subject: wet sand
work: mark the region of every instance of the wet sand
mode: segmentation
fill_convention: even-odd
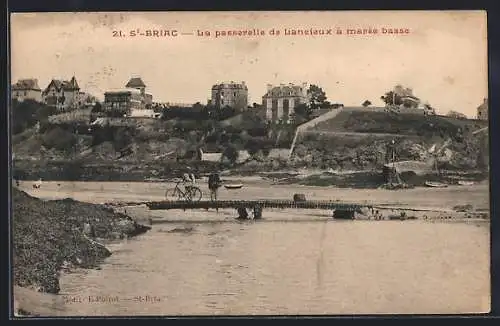
[[[417,208],[429,208],[449,210],[458,205],[471,205],[478,210],[489,210],[489,185],[485,183],[468,186],[450,186],[446,188],[419,188],[400,190],[368,189],[351,189],[331,187],[321,187],[294,185],[275,185],[270,181],[253,177],[249,178],[235,178],[224,177],[223,180],[233,180],[230,182],[241,182],[245,185],[242,189],[229,190],[220,188],[218,199],[222,200],[291,199],[295,193],[303,193],[309,200],[339,200],[343,202],[366,203],[381,205],[399,205]],[[56,199],[69,198],[92,203],[160,201],[165,199],[165,191],[174,187],[175,183],[129,182],[58,182],[52,181],[44,182],[40,189],[32,189],[33,182],[21,182],[20,188],[33,196],[45,199]],[[203,199],[209,199],[209,194],[206,182],[200,181],[199,186],[203,193]]]

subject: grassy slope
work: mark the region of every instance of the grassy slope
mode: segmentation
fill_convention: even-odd
[[[463,120],[440,116],[426,116],[414,113],[401,113],[397,115],[387,113],[380,109],[346,108],[333,119],[320,123],[299,138],[294,156],[300,161],[304,161],[313,166],[354,169],[378,168],[383,163],[388,142],[393,138],[396,142],[397,159],[404,160],[418,159],[413,149],[415,145],[421,145],[424,149],[435,143],[441,143],[448,138],[452,138],[452,144],[448,147],[456,152],[457,166],[472,168],[477,158],[479,149],[478,137],[470,136],[470,132],[481,128],[487,125],[487,121]],[[460,138],[459,128],[464,137]],[[390,135],[399,135],[394,138]]]
[[[409,135],[417,135],[421,132],[429,133],[439,131],[440,128],[444,130],[451,130],[457,128],[469,128],[473,130],[479,129],[488,125],[486,121],[468,120],[463,120],[442,116],[425,116],[421,114],[410,113],[390,114],[379,110],[373,111],[369,109],[356,109],[346,108],[333,119],[318,124],[313,130],[317,131],[375,133],[395,133]]]

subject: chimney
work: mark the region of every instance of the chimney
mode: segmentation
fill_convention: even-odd
[[[271,91],[273,87],[273,85],[271,84],[267,84],[267,92]]]

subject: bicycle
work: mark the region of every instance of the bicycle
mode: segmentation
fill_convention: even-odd
[[[173,197],[177,197],[177,200],[196,201],[200,201],[202,197],[202,193],[200,189],[200,188],[197,187],[192,185],[186,185],[185,187],[185,191],[181,191],[183,190],[178,186],[184,181],[178,181],[173,189],[167,189],[165,193],[165,197],[168,201],[168,199]]]

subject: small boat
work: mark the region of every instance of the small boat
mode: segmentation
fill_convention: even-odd
[[[223,186],[227,189],[241,189],[243,186],[243,184],[226,184]]]
[[[429,187],[442,188],[448,187],[448,185],[444,183],[438,182],[426,181],[425,184],[425,186]]]
[[[459,180],[458,183],[459,185],[468,186],[472,185],[475,183],[472,181]]]

